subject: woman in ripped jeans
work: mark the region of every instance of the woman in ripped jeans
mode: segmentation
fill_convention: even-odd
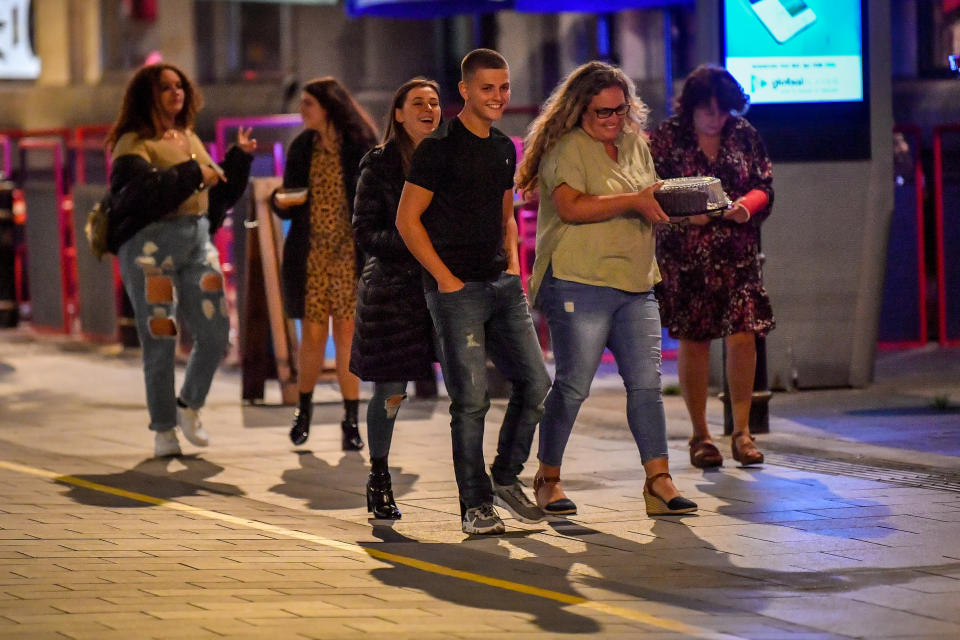
[[[217,368],[227,349],[229,321],[218,254],[210,238],[221,224],[227,211],[245,190],[256,140],[249,138],[250,130],[238,132],[237,145],[229,149],[222,168],[213,162],[193,128],[194,118],[203,101],[183,71],[172,65],[163,63],[141,67],[129,81],[117,120],[107,138],[113,161],[110,186],[113,203],[110,216],[109,249],[118,256],[124,285],[134,309],[141,344],[150,428],[155,434],[155,456],[179,455],[181,451],[175,429],[178,425],[187,439],[196,446],[206,446],[210,440],[198,417]],[[188,326],[194,342],[179,395],[175,391],[174,368],[178,310]]]

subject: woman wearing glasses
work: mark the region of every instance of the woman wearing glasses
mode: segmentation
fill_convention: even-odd
[[[627,422],[637,444],[646,475],[643,493],[649,515],[690,513],[698,505],[680,496],[668,471],[666,428],[660,381],[661,333],[658,304],[652,291],[660,276],[654,255],[654,226],[669,221],[652,194],[659,186],[652,158],[641,132],[648,109],[635,96],[634,85],[619,68],[592,61],[578,68],[554,91],[531,126],[517,182],[522,191],[540,190],[536,259],[530,284],[530,297],[545,315],[550,329],[557,371],[540,425],[539,468],[533,484],[537,503],[548,515],[576,514],[576,505],[566,497],[559,481],[563,451],[606,347],[613,353],[627,392]]]

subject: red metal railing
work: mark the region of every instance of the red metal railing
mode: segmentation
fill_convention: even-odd
[[[75,150],[75,179],[78,184],[86,184],[86,151],[103,151],[105,158],[106,173],[109,175],[111,164],[111,157],[104,147],[104,141],[111,128],[111,125],[89,125],[76,127],[73,131],[73,140],[69,146]]]
[[[920,156],[920,149],[922,142],[922,131],[919,126],[911,125],[896,125],[892,131],[912,138],[911,153],[914,173],[913,177],[915,192],[915,219],[917,238],[917,300],[918,336],[913,340],[880,341],[877,346],[882,349],[894,349],[913,348],[925,345],[928,341],[927,316],[927,279],[925,255],[924,186],[925,177]]]
[[[18,148],[22,153],[31,150],[50,150],[53,155],[53,167],[58,226],[59,235],[58,239],[61,257],[61,298],[63,313],[63,333],[69,333],[77,311],[76,288],[76,254],[72,216],[72,199],[69,194],[64,176],[65,155],[63,141],[57,139],[58,134],[53,137],[22,136],[18,141]],[[32,283],[33,287],[41,283]]]
[[[948,124],[934,127],[933,132],[934,173],[935,221],[936,228],[937,258],[938,314],[938,327],[939,345],[944,346],[953,346],[960,345],[960,336],[949,336],[947,322],[947,282],[945,258],[944,200],[943,151],[943,134],[948,133],[960,133],[960,124]]]

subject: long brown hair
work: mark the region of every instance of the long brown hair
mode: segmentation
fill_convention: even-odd
[[[367,111],[357,103],[343,85],[333,77],[328,76],[310,80],[302,90],[313,96],[326,112],[329,121],[345,142],[368,148],[374,146],[377,142],[376,126]]]
[[[417,76],[409,80],[398,88],[393,98],[387,117],[385,132],[381,146],[393,140],[400,152],[404,174],[408,172],[415,147],[414,143],[404,126],[396,120],[396,111],[403,108],[407,96],[411,90],[423,87],[427,87],[433,90],[439,99],[440,89],[436,81],[421,76]]]
[[[544,104],[541,112],[531,124],[525,140],[524,155],[518,169],[516,184],[521,191],[528,192],[536,188],[540,163],[543,157],[561,137],[579,125],[582,117],[594,96],[605,89],[616,86],[622,89],[624,97],[630,108],[623,127],[637,133],[642,132],[649,110],[636,96],[634,84],[621,69],[600,61],[593,61],[582,65],[573,71],[561,84],[556,87]]]
[[[117,119],[107,136],[105,144],[109,150],[121,136],[132,131],[142,138],[148,139],[158,137],[163,133],[159,115],[159,102],[162,72],[169,69],[179,75],[184,93],[184,106],[175,118],[175,126],[185,129],[192,129],[197,113],[202,106],[202,96],[183,71],[174,65],[167,63],[158,63],[140,68],[128,82]]]

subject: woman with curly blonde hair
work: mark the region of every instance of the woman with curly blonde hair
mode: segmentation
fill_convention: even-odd
[[[545,315],[550,329],[557,371],[540,424],[539,467],[533,484],[537,503],[548,515],[576,514],[576,505],[566,497],[560,484],[560,468],[564,450],[605,348],[612,351],[627,392],[627,421],[639,450],[646,475],[643,493],[649,515],[690,513],[698,505],[680,496],[668,471],[666,428],[660,381],[661,331],[658,306],[652,288],[661,279],[654,255],[654,226],[669,221],[653,196],[659,185],[651,155],[641,130],[648,110],[635,96],[634,85],[619,68],[597,61],[580,66],[553,92],[527,135],[525,158],[519,170],[518,187],[526,191],[540,187],[535,265],[530,284],[530,297]]]

